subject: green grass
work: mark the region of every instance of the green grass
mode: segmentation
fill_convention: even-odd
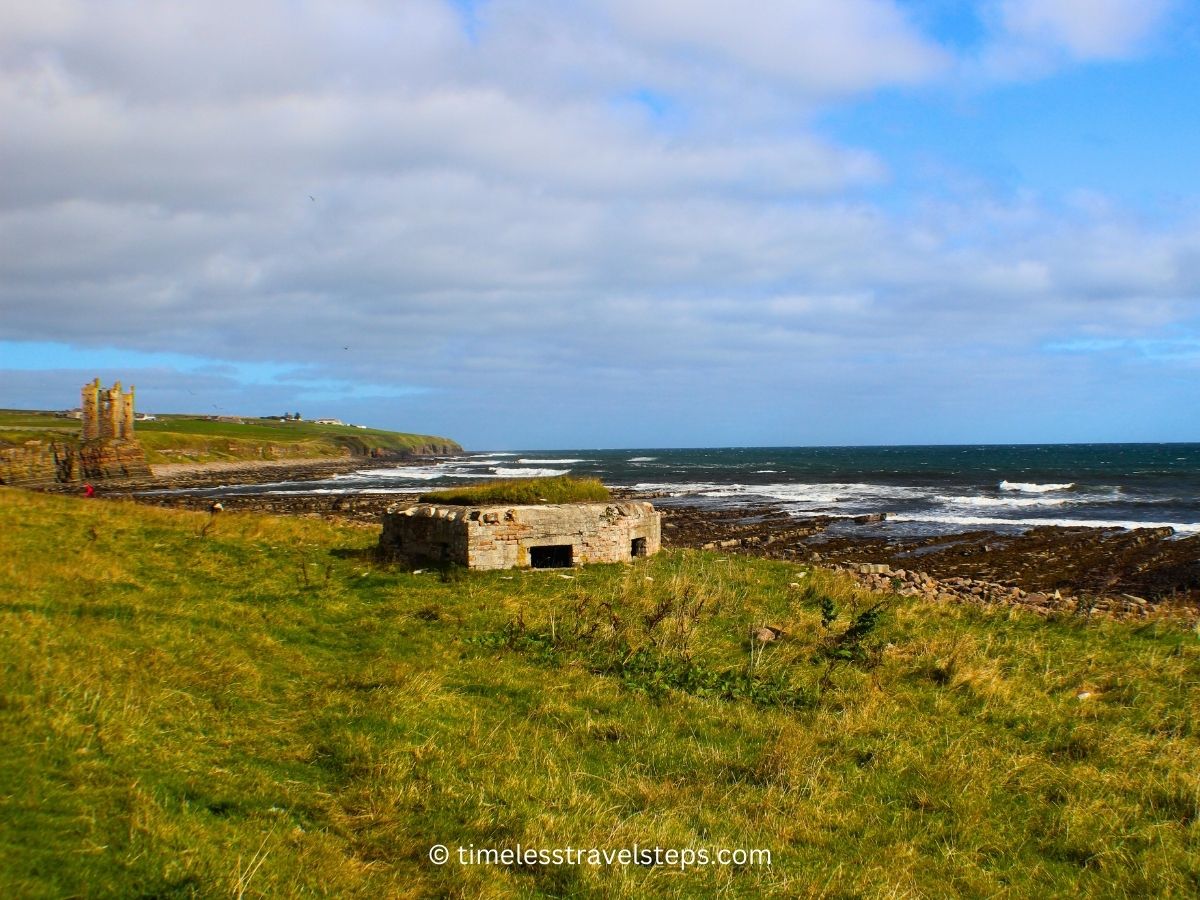
[[[435,436],[301,422],[245,418],[240,423],[214,421],[195,416],[162,415],[156,421],[135,423],[135,432],[150,464],[273,459],[318,459],[367,454],[374,450],[389,454],[405,454],[462,451],[452,440]],[[33,439],[51,440],[78,437],[81,427],[78,420],[54,418],[53,414],[32,411],[4,410],[0,412],[0,443],[18,444]]]
[[[54,440],[75,439],[80,433],[80,424],[78,420],[56,417],[53,413],[23,410],[0,410],[0,449],[9,446],[20,445],[28,441],[39,440]]]
[[[603,502],[611,498],[609,489],[597,478],[579,478],[565,475],[555,477],[523,478],[489,481],[473,485],[428,492],[421,495],[419,499],[424,502],[458,505],[523,504],[588,502]]]
[[[832,574],[781,563],[686,552],[565,573],[410,572],[372,561],[377,530],[247,514],[208,515],[0,490],[0,883],[6,896],[714,896],[1194,896],[1200,889],[1200,647],[1196,632],[1168,623],[1043,621],[1025,613],[893,599],[859,641],[844,638],[874,601]],[[477,848],[642,847],[767,848],[771,867],[648,868],[637,866],[433,866],[426,853],[433,843]],[[784,638],[751,650],[747,629],[765,623],[784,629]]]
[[[17,429],[42,430],[47,429],[56,430],[61,429],[78,431],[80,427],[79,420],[66,418],[59,418],[54,413],[41,411],[0,409],[0,429],[4,430]]]

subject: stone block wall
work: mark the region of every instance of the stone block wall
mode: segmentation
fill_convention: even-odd
[[[628,561],[635,556],[647,556],[658,552],[661,545],[661,516],[648,501],[625,502],[472,507],[419,504],[395,508],[384,513],[380,547],[385,552],[418,561],[446,562],[486,570]]]

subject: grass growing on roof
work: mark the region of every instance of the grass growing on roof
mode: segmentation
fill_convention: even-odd
[[[419,499],[423,502],[458,505],[523,504],[587,502],[603,502],[611,498],[609,490],[598,478],[580,478],[564,475],[554,477],[532,478],[520,478],[492,481],[460,488],[453,488],[423,493]]]
[[[628,565],[589,566],[565,580],[550,572],[414,573],[373,561],[376,529],[238,513],[207,514],[0,490],[0,882],[6,896],[521,896],[525,897],[864,896],[1195,896],[1200,881],[1200,643],[1195,632],[1167,623],[1044,621],[1021,611],[892,599],[861,642],[845,637],[877,601],[834,573],[790,564],[696,552],[669,552]],[[632,847],[770,849],[771,866],[460,866],[456,848]],[[748,629],[766,623],[784,630],[776,642],[749,644]],[[456,856],[440,867],[427,859],[432,845],[445,843]]]

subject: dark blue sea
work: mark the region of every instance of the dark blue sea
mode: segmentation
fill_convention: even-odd
[[[400,493],[465,483],[480,479],[567,474],[600,477],[607,485],[664,493],[666,503],[743,504],[767,501],[798,516],[889,514],[883,530],[906,534],[941,533],[988,527],[1003,531],[1048,524],[1111,527],[1173,526],[1179,534],[1200,532],[1200,444],[1091,444],[864,447],[577,450],[546,452],[479,452],[416,466],[368,468],[323,480],[228,488],[228,493]]]

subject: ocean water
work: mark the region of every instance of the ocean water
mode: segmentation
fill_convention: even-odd
[[[1169,525],[1181,534],[1200,533],[1200,444],[1094,444],[1086,445],[1010,445],[869,447],[594,450],[474,453],[417,466],[394,468],[369,468],[319,481],[226,488],[228,493],[391,493],[450,486],[487,478],[569,474],[599,477],[611,486],[665,493],[668,503],[735,504],[768,501],[797,516],[888,513],[887,522],[875,530],[908,534],[942,533],[987,528],[1004,531],[1051,524],[1125,528]]]

